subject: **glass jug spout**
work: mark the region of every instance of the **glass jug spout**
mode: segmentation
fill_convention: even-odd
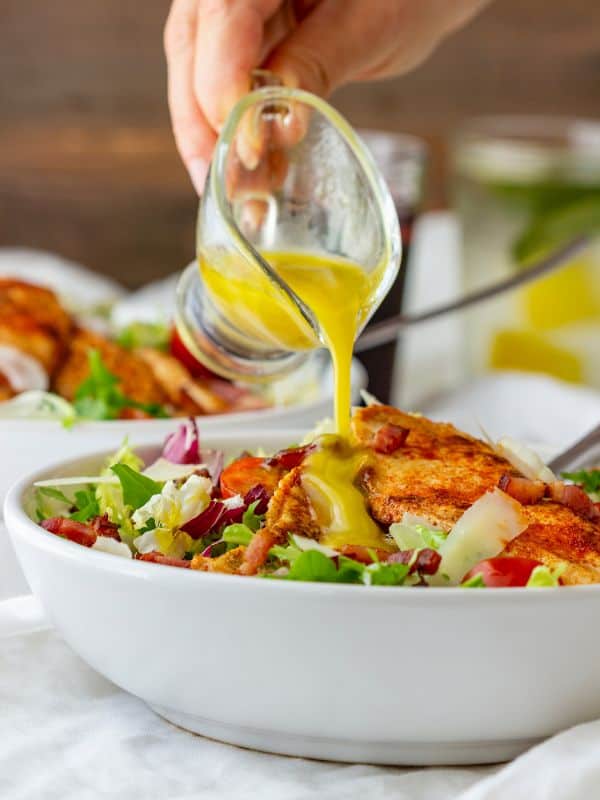
[[[339,304],[356,301],[351,295],[360,284],[362,294],[356,309],[358,335],[393,283],[399,267],[401,244],[397,217],[391,196],[367,149],[346,121],[324,101],[310,93],[270,84],[248,94],[234,108],[219,137],[200,206],[197,225],[197,262],[185,271],[178,286],[176,325],[189,351],[213,371],[231,378],[254,381],[270,380],[296,368],[312,351],[327,344],[318,310],[320,293],[339,291]],[[331,281],[331,276],[356,274],[365,278],[360,281]],[[352,265],[352,270],[342,270],[344,264]]]

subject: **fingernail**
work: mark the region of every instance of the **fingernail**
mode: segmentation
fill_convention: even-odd
[[[203,158],[194,158],[189,161],[187,166],[190,177],[198,195],[202,195],[206,180],[209,165]]]

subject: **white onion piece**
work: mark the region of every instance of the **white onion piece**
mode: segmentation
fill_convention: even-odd
[[[143,475],[159,482],[165,482],[171,480],[177,480],[188,477],[204,467],[204,464],[180,464],[174,463],[162,457],[155,461],[143,470]]]
[[[128,545],[113,538],[102,536],[98,536],[92,548],[100,551],[127,558],[132,558],[132,553]]]
[[[508,543],[526,529],[528,522],[520,503],[497,488],[482,496],[460,517],[439,549],[442,560],[437,573],[432,581],[439,585],[457,585],[472,567],[480,561],[498,555]],[[443,575],[448,576],[448,580],[444,580]]]
[[[241,507],[245,505],[244,498],[238,494],[224,499],[220,501],[223,506],[228,510],[233,510]]]
[[[18,393],[31,390],[44,391],[48,389],[49,383],[48,374],[40,362],[30,355],[14,347],[1,345],[0,350],[0,373],[3,373],[14,391]]]
[[[119,478],[115,475],[104,475],[102,476],[78,476],[39,480],[34,483],[35,487],[75,486],[86,484],[108,484],[119,485]]]
[[[538,454],[526,445],[509,437],[502,437],[493,447],[496,453],[507,460],[524,476],[532,480],[540,480],[546,483],[552,482],[557,479],[554,474],[544,463]]]
[[[329,557],[334,557],[340,554],[339,552],[331,548],[321,544],[313,539],[299,535],[292,534],[291,539],[298,549],[304,551],[315,550]]]
[[[75,415],[73,407],[69,402],[55,394],[38,390],[31,390],[19,394],[10,400],[0,403],[0,418],[11,418],[48,419],[53,420],[74,421]]]

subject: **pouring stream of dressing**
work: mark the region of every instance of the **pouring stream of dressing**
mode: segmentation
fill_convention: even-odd
[[[389,547],[382,532],[367,512],[363,495],[355,485],[355,480],[368,461],[368,454],[353,447],[350,440],[351,368],[354,341],[373,304],[373,296],[381,273],[379,268],[369,275],[358,265],[346,260],[309,253],[280,251],[260,253],[312,312],[318,323],[322,340],[329,350],[333,362],[334,378],[335,435],[321,437],[316,450],[307,457],[302,467],[302,483],[323,533],[321,542],[335,548],[347,544],[384,549]],[[247,330],[264,341],[290,349],[311,349],[318,345],[314,332],[296,305],[284,294],[278,291],[255,270],[247,271],[238,263],[220,265],[219,271],[210,264],[200,262],[200,266],[205,284],[223,315],[242,330]]]

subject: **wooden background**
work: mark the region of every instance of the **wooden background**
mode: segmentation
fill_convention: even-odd
[[[134,286],[177,269],[192,257],[196,200],[172,143],[165,99],[165,69],[162,48],[162,27],[169,3],[164,0],[0,0],[0,245],[27,245],[56,251]],[[428,138],[432,152],[427,206],[440,207],[446,202],[444,141],[458,121],[469,115],[494,112],[542,112],[600,116],[600,2],[590,0],[497,0],[476,21],[442,46],[427,64],[405,78],[381,84],[347,88],[337,93],[334,101],[355,125],[413,132]]]

